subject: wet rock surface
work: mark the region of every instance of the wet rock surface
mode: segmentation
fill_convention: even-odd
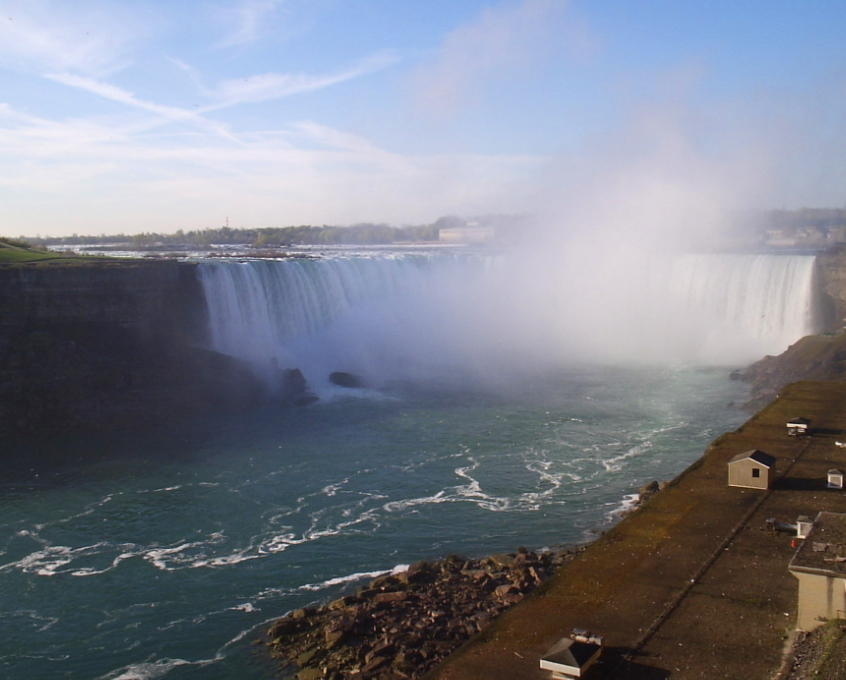
[[[330,382],[338,386],[349,388],[360,388],[364,386],[362,379],[355,375],[350,373],[337,371],[330,374],[329,377]]]
[[[267,642],[274,657],[287,661],[286,670],[300,680],[315,678],[419,678],[464,642],[483,629],[501,612],[525,598],[527,594],[543,583],[574,552],[566,550],[537,553],[521,549],[516,553],[496,555],[473,561],[454,554],[438,562],[417,562],[403,572],[381,576],[355,592],[323,606],[300,609],[273,623],[267,631]]]

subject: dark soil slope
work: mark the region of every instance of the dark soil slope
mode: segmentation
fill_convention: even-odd
[[[733,377],[751,382],[750,398],[746,405],[750,408],[760,408],[777,397],[782,388],[786,385],[800,380],[846,382],[846,333],[805,336],[779,356],[768,356],[754,364],[744,371],[736,373]]]

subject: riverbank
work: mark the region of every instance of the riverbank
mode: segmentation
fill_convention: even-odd
[[[846,467],[846,453],[833,442],[846,431],[846,384],[805,381],[788,386],[779,397],[735,431],[719,437],[698,461],[595,542],[567,560],[533,592],[498,617],[436,667],[424,674],[428,665],[390,664],[388,658],[414,659],[388,644],[367,648],[355,674],[336,669],[327,673],[317,664],[297,677],[423,678],[430,680],[549,678],[539,667],[539,660],[556,641],[580,627],[605,637],[605,651],[589,678],[642,680],[726,677],[768,680],[785,677],[793,662],[790,650],[785,656],[785,641],[794,638],[798,584],[787,568],[795,550],[791,535],[767,530],[767,518],[790,524],[800,515],[814,516],[820,511],[846,512],[846,495],[825,488],[825,474],[830,467]],[[727,487],[726,462],[737,453],[759,447],[776,458],[776,481],[768,492]],[[404,610],[408,598],[384,594],[378,608],[387,621],[422,619]],[[785,422],[799,415],[809,418],[815,429],[814,436],[802,439],[787,436]],[[326,606],[324,616],[343,620],[344,603]],[[283,639],[296,624],[279,622],[270,635]],[[320,629],[326,641],[339,632],[329,626]],[[438,612],[444,608],[435,602],[428,607]],[[380,589],[389,581],[370,584]],[[403,603],[395,610],[392,598]],[[437,642],[441,633],[429,631]],[[321,646],[315,637],[310,647]]]
[[[471,637],[482,631],[503,612],[522,601],[545,582],[563,565],[588,547],[582,544],[576,547],[549,549],[536,553],[521,546],[516,552],[472,559],[453,554],[434,562],[418,562],[405,569],[377,577],[354,593],[323,605],[298,609],[273,623],[262,641],[269,646],[271,656],[283,661],[285,672],[296,674],[297,680],[360,678],[418,678],[435,667]],[[652,481],[640,488],[632,512],[664,486]]]
[[[794,384],[737,430],[719,437],[699,460],[661,492],[568,563],[526,601],[508,611],[429,674],[427,680],[546,678],[538,662],[550,647],[573,628],[586,628],[605,637],[606,650],[590,677],[631,679],[727,677],[770,680],[784,667],[784,644],[794,627],[798,584],[786,569],[795,550],[788,535],[768,532],[766,518],[792,523],[799,514],[814,516],[820,511],[846,512],[846,496],[825,489],[825,472],[829,467],[846,467],[846,453],[834,444],[835,437],[846,432],[846,384],[808,381]],[[777,482],[769,492],[729,488],[726,483],[726,463],[733,455],[756,447],[776,457]],[[784,422],[800,415],[811,419],[817,434],[804,440],[786,436]]]

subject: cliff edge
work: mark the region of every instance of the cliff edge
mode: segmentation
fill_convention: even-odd
[[[766,356],[746,369],[732,374],[733,378],[750,382],[751,386],[748,400],[744,406],[750,409],[759,409],[777,397],[785,385],[802,380],[846,382],[846,333],[805,336],[799,340],[778,356]]]
[[[178,420],[212,410],[245,408],[257,402],[265,392],[262,382],[240,361],[204,348],[207,332],[204,298],[194,264],[160,260],[64,260],[0,265],[0,430],[108,428],[129,428]]]

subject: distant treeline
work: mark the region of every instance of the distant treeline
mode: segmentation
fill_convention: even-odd
[[[167,234],[148,232],[131,235],[123,234],[88,236],[73,235],[62,237],[20,237],[33,245],[46,246],[66,246],[131,244],[139,248],[157,246],[192,246],[200,248],[216,245],[252,245],[258,247],[274,247],[292,245],[385,245],[400,242],[419,242],[438,241],[441,229],[483,227],[495,230],[498,236],[504,236],[520,229],[526,220],[526,216],[491,214],[469,218],[453,216],[442,216],[432,224],[396,227],[385,224],[365,223],[348,226],[314,226],[310,225],[240,229],[225,227],[186,231],[181,230]]]
[[[275,247],[291,245],[384,245],[399,242],[415,242],[438,241],[440,229],[483,227],[494,229],[499,241],[510,241],[524,229],[529,220],[528,216],[502,215],[485,215],[478,217],[468,218],[445,216],[428,225],[396,227],[385,224],[366,223],[349,226],[298,226],[237,229],[225,227],[186,231],[180,230],[170,234],[147,232],[131,235],[124,234],[92,236],[40,237],[20,237],[19,241],[39,246],[65,246],[130,244],[139,248],[158,246],[182,246],[206,248],[212,245],[252,245],[258,247]],[[764,237],[765,232],[778,230],[788,235],[802,230],[829,233],[839,229],[846,230],[846,209],[834,208],[804,208],[796,210],[770,210],[737,216],[735,226],[738,231],[757,233]]]
[[[372,245],[389,244],[399,241],[425,241],[438,240],[438,223],[432,225],[401,227],[393,227],[382,224],[360,224],[347,227],[329,226],[294,226],[278,228],[236,229],[225,227],[191,231],[180,230],[171,234],[148,232],[132,235],[120,234],[114,235],[51,237],[26,239],[31,243],[41,245],[98,245],[130,243],[138,247],[161,245],[208,247],[213,244],[249,244],[257,247],[295,245]]]

